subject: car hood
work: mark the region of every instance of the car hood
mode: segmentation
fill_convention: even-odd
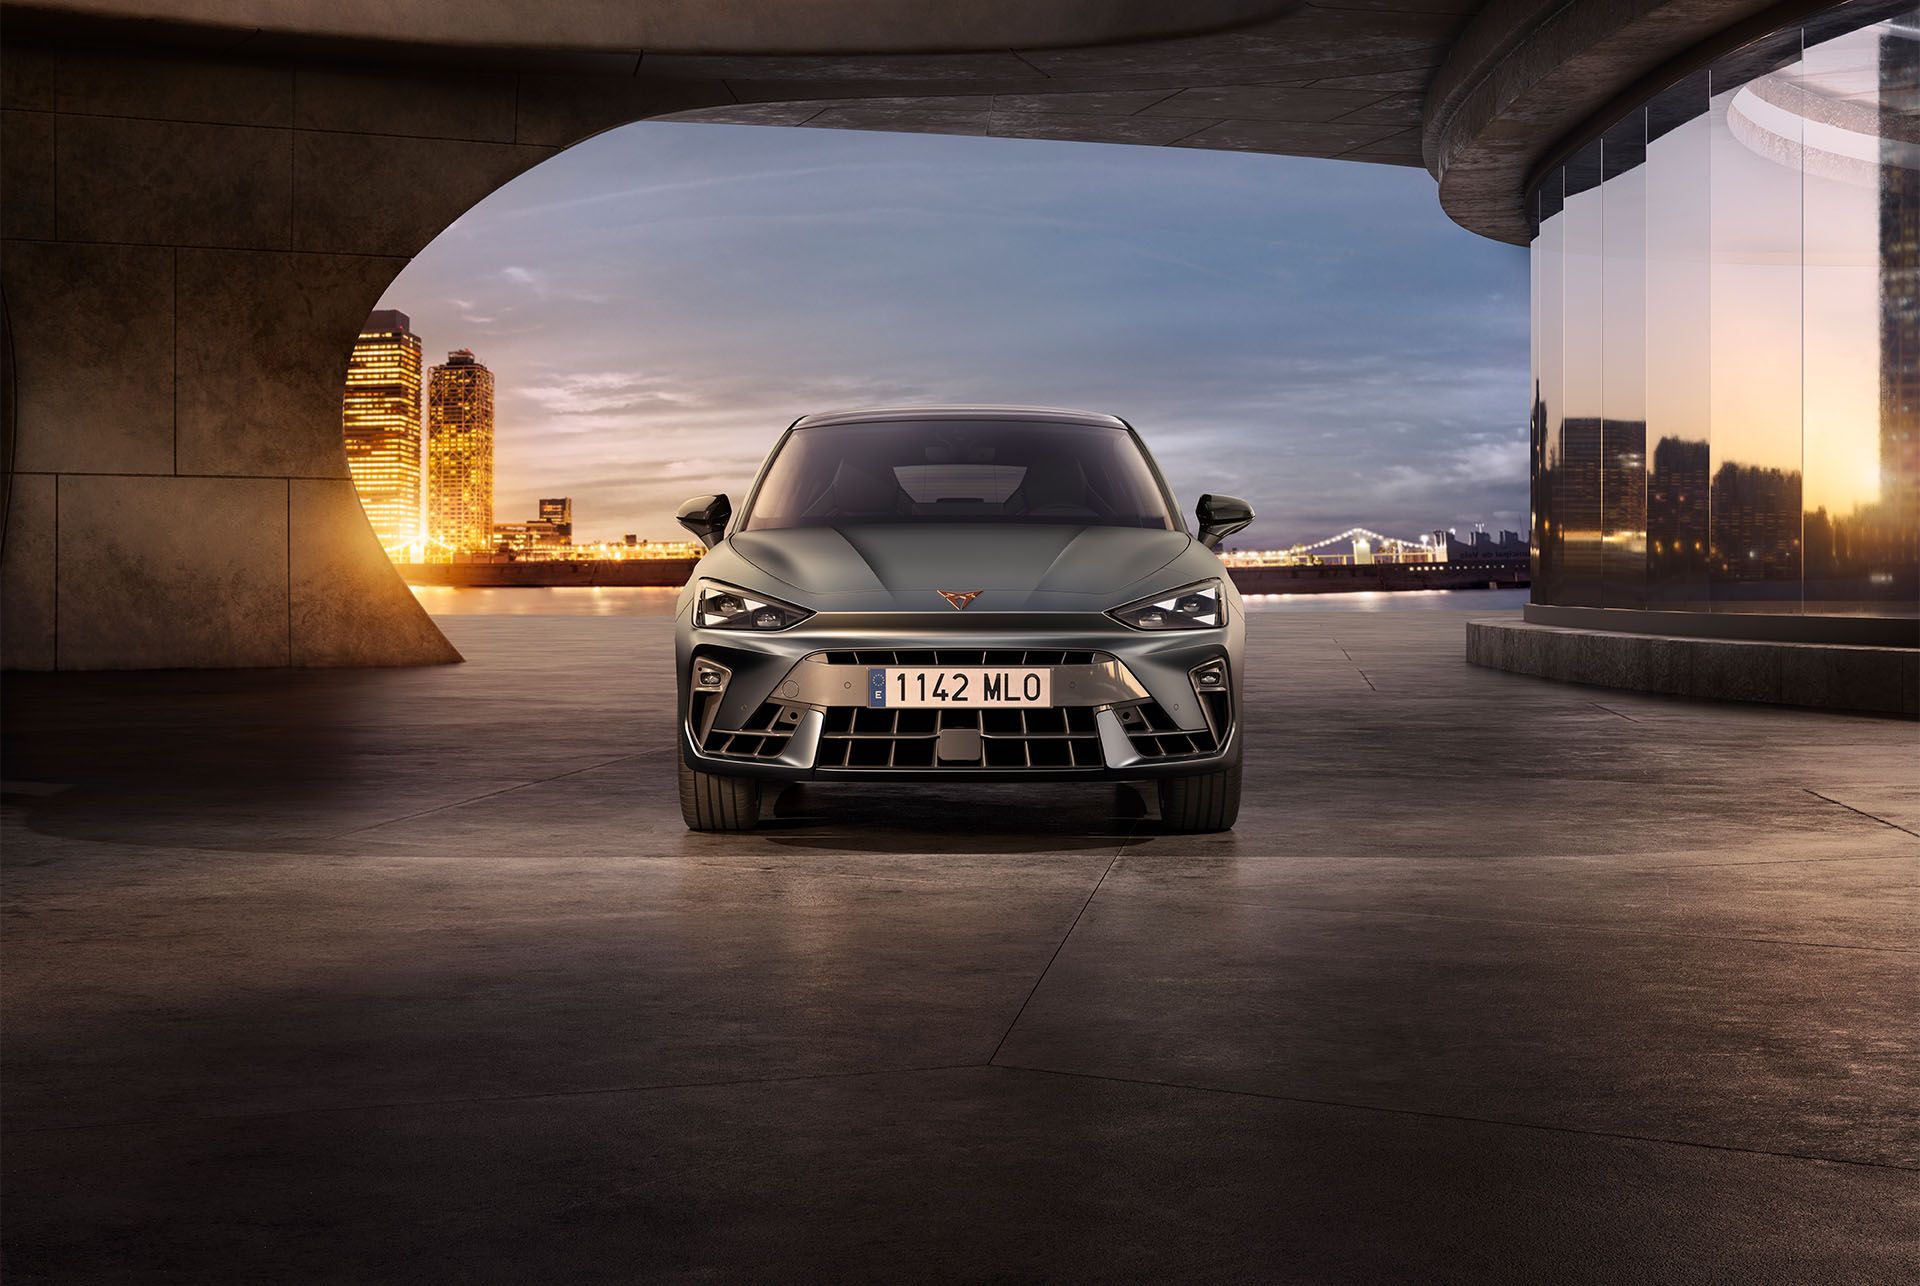
[[[779,594],[781,585],[792,587],[803,605],[819,610],[951,611],[937,591],[981,592],[969,611],[1100,611],[1165,587],[1155,582],[1172,563],[1197,554],[1205,561],[1194,577],[1220,573],[1217,561],[1184,533],[1130,528],[1047,525],[906,524],[800,528],[736,534],[721,547],[746,564],[780,583],[765,588]],[[701,574],[726,577],[723,558]]]

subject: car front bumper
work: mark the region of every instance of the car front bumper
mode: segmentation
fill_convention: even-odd
[[[789,631],[760,633],[692,629],[683,617],[678,635],[680,749],[690,766],[706,772],[781,780],[1135,780],[1215,770],[1238,761],[1240,625],[1236,615],[1219,630],[1147,632],[1129,630],[1101,614],[979,614],[960,620],[909,613],[821,613]],[[1052,706],[890,710],[867,707],[868,670],[886,666],[1043,666],[1052,672]]]

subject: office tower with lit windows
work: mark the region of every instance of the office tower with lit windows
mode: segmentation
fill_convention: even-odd
[[[571,497],[559,498],[541,498],[538,502],[538,517],[540,521],[551,525],[562,543],[570,543],[572,532]]]
[[[377,310],[370,315],[354,346],[348,367],[343,406],[343,435],[351,475],[363,507],[382,546],[392,555],[420,538],[421,497],[421,430],[420,413],[422,354],[420,339],[411,332],[409,316],[396,310]]]
[[[1880,293],[1880,499],[1895,540],[1911,551],[1915,520],[1920,518],[1920,171],[1912,162],[1913,121],[1920,118],[1920,38],[1910,26],[1884,33],[1879,41],[1880,113],[1886,121],[1907,123],[1904,131],[1889,130],[1880,141],[1879,203]]]
[[[468,349],[450,351],[446,363],[431,368],[428,393],[428,456],[429,538],[443,552],[480,552],[493,548],[494,375]]]

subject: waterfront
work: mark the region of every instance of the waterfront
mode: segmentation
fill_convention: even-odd
[[[411,590],[431,615],[439,616],[509,615],[514,616],[672,617],[678,587],[599,587],[595,586],[472,588],[415,585]],[[1242,599],[1249,614],[1306,610],[1339,612],[1456,611],[1481,612],[1517,611],[1527,600],[1524,588],[1387,592],[1369,591],[1341,594],[1249,595]]]

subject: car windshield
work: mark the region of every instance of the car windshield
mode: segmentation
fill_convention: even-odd
[[[742,530],[905,523],[1008,523],[1177,529],[1156,476],[1131,434],[1118,427],[1045,421],[932,419],[832,424],[800,428],[791,433],[770,463]]]

